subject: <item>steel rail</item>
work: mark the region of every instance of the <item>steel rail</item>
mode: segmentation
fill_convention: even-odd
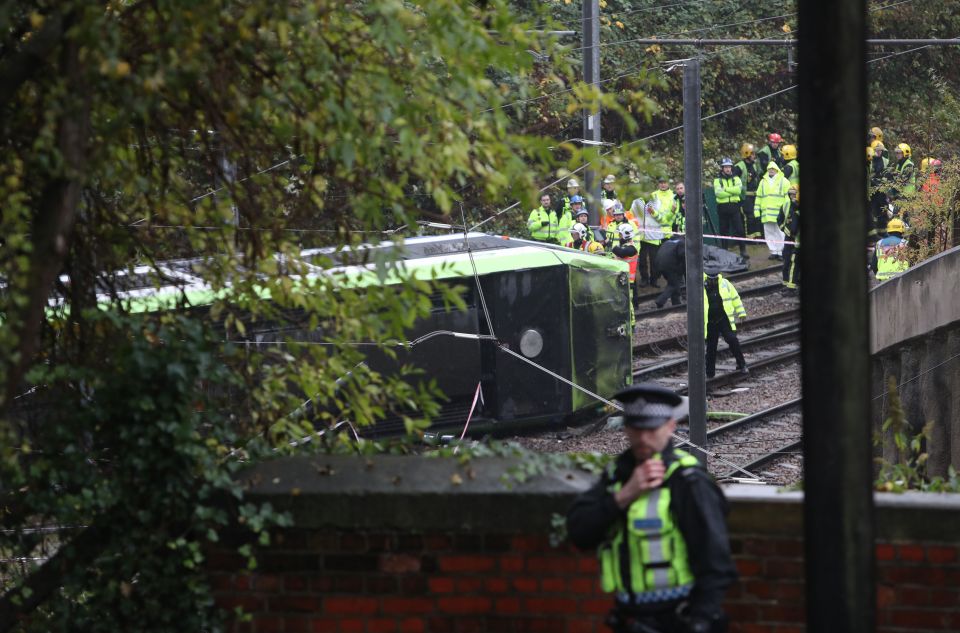
[[[635,345],[632,350],[634,355],[651,353],[658,354],[664,351],[675,349],[686,349],[688,336],[683,334],[646,343]],[[782,311],[748,319],[738,325],[738,333],[745,329],[749,329],[792,319],[799,319],[799,310],[790,309]]]
[[[775,450],[761,455],[740,468],[752,472],[783,456],[786,453],[798,450],[802,447],[802,440],[797,440]],[[738,469],[729,471],[717,479],[729,479],[737,477],[742,471]]]
[[[642,318],[653,318],[677,312],[685,312],[687,307],[686,302],[679,305],[673,306],[667,306],[650,310],[644,310],[635,312],[635,316],[638,320]],[[774,292],[783,288],[782,282],[778,281],[773,283],[744,289],[739,291],[740,297],[762,295]]]
[[[728,275],[724,275],[725,278],[732,282],[740,281],[782,272],[782,265],[772,266],[739,272]],[[660,289],[651,289],[654,291],[637,293],[637,298],[642,300],[648,298],[657,296],[660,292]]]
[[[712,439],[716,437],[735,430],[740,430],[753,425],[763,420],[796,408],[800,406],[802,399],[798,398],[774,406],[767,409],[733,421],[711,430],[707,432],[708,439]]]

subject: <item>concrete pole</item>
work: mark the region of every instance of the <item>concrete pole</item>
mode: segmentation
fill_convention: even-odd
[[[799,140],[805,157],[801,204],[801,287],[804,480],[805,501],[804,516],[806,571],[806,630],[821,633],[872,633],[875,629],[875,581],[870,414],[871,410],[865,226],[868,211],[863,188],[863,139],[866,128],[866,0],[811,0],[799,3]]]
[[[599,64],[599,41],[600,37],[599,20],[599,0],[583,0],[582,10],[583,54],[583,76],[584,82],[599,88],[600,73]],[[597,226],[600,220],[600,185],[601,177],[589,166],[584,172],[584,195],[586,199],[590,225]],[[600,119],[600,111],[584,112],[583,129],[583,139],[593,143],[592,147],[599,148],[601,140]]]
[[[703,333],[703,293],[702,180],[702,152],[700,78],[700,63],[697,57],[685,62],[683,80],[684,132],[684,173],[686,212],[686,236],[685,243],[686,265],[688,353],[688,386],[690,439],[693,444],[702,447],[706,445],[706,397],[705,352]],[[701,451],[695,450],[694,454],[706,465],[706,455]]]

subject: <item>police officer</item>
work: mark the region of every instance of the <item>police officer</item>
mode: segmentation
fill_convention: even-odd
[[[743,185],[740,177],[733,173],[734,165],[732,159],[724,157],[721,161],[721,168],[720,172],[713,182],[713,187],[716,198],[719,224],[719,230],[722,235],[734,237],[745,237],[745,229],[741,207],[741,196]],[[746,258],[746,242],[738,242],[740,256]],[[723,248],[728,248],[732,245],[728,241],[724,241]]]
[[[540,206],[532,211],[528,217],[527,226],[531,239],[542,242],[555,243],[558,235],[558,220],[551,206],[551,198],[549,194],[544,193],[541,197],[540,202]]]
[[[707,269],[704,274],[704,323],[706,344],[705,363],[706,378],[714,378],[718,338],[722,336],[735,358],[737,371],[744,374],[749,373],[736,333],[736,321],[746,318],[746,312],[738,293],[732,283],[726,279],[716,269]]]
[[[720,490],[692,455],[673,447],[671,439],[678,422],[687,416],[686,399],[663,387],[648,384],[630,386],[614,396],[623,406],[624,427],[629,446],[609,467],[598,482],[575,500],[567,515],[568,533],[572,542],[581,549],[599,548],[602,589],[614,595],[614,606],[607,621],[615,633],[721,633],[726,630],[726,619],[720,607],[725,589],[737,576],[731,559],[726,522],[727,504]]]

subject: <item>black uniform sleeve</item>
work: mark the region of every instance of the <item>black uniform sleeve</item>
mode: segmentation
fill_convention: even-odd
[[[722,493],[706,472],[699,468],[687,468],[671,477],[670,484],[673,510],[688,550],[688,557],[695,580],[694,587],[689,600],[690,615],[710,619],[719,612],[725,589],[736,579],[737,575],[731,556],[726,522],[727,504]]]
[[[585,550],[597,548],[607,537],[613,524],[623,520],[624,513],[619,507],[608,489],[610,482],[607,476],[603,476],[596,484],[587,491],[578,496],[568,511],[567,516],[567,527],[569,539],[577,547]]]

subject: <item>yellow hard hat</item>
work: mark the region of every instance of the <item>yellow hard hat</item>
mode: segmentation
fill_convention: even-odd
[[[741,157],[745,159],[755,154],[755,148],[753,144],[748,143],[744,143],[740,149],[740,153]]]
[[[799,184],[794,184],[790,186],[788,190],[788,195],[791,191],[796,192],[797,198],[798,203],[799,201]]]
[[[892,218],[888,223],[886,229],[887,233],[897,232],[902,234],[905,230],[905,225],[901,219],[897,218]]]
[[[782,149],[782,155],[785,160],[792,160],[797,158],[797,149],[795,145],[790,144],[788,145],[784,145]]]
[[[875,154],[873,148],[867,145],[866,150],[866,159],[868,163],[871,162]]]
[[[910,158],[912,153],[911,149],[909,145],[905,143],[901,143],[897,145],[897,149],[901,151],[905,158]]]
[[[883,142],[883,134],[882,130],[878,127],[871,127],[870,132],[878,141]]]
[[[928,169],[931,158],[927,157],[922,159],[920,167],[921,171],[925,171]]]

